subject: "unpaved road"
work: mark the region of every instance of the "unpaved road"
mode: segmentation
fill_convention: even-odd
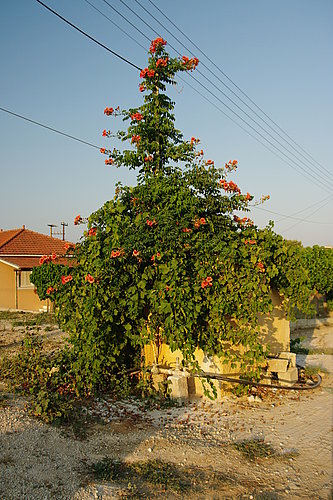
[[[213,402],[199,400],[182,407],[146,410],[139,401],[116,402],[106,396],[99,400],[92,401],[82,410],[81,425],[86,434],[84,439],[77,439],[71,430],[49,426],[29,417],[22,399],[7,394],[6,400],[0,386],[0,455],[0,500],[71,499],[76,500],[124,498],[168,498],[215,499],[248,498],[267,499],[291,498],[296,499],[332,499],[332,483],[333,375],[325,374],[320,389],[302,392],[271,389],[259,392],[262,401],[250,402],[247,398],[239,399],[229,395],[219,402]],[[177,493],[168,488],[165,492],[155,485],[147,491],[137,490],[126,481],[108,482],[96,481],[89,471],[89,464],[98,462],[106,457],[121,460],[128,463],[158,459],[175,465],[181,470],[194,470],[207,473],[207,481],[201,481],[199,488],[195,481],[187,492]],[[276,453],[274,457],[247,459],[233,445],[246,440],[259,440],[271,445]],[[219,481],[212,480],[212,472],[218,473]]]

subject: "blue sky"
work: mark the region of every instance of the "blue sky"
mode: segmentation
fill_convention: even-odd
[[[230,159],[239,159],[239,170],[233,178],[244,191],[257,196],[270,194],[271,199],[260,208],[253,209],[251,216],[261,228],[271,219],[275,221],[275,230],[286,238],[300,240],[305,245],[333,245],[332,91],[333,85],[333,4],[331,0],[312,1],[302,0],[271,2],[260,0],[228,2],[224,0],[193,1],[154,0],[155,4],[295,141],[313,158],[305,158],[283,141],[284,146],[297,156],[298,160],[278,144],[197,73],[192,74],[288,156],[289,160],[270,146],[282,159],[266,149],[187,85],[187,81],[254,135],[256,134],[195,82],[187,78],[169,92],[175,103],[176,123],[186,138],[199,137],[206,156],[221,164]],[[140,105],[142,96],[138,90],[139,72],[85,38],[46,10],[34,0],[2,0],[0,8],[0,51],[1,57],[0,106],[102,147],[112,146],[101,134],[104,128],[118,128],[118,123],[102,114],[106,106],[127,108]],[[73,226],[74,217],[79,213],[86,217],[113,196],[115,183],[135,184],[135,175],[127,170],[105,167],[103,157],[98,150],[65,138],[0,111],[0,165],[1,173],[0,228],[8,229],[22,226],[48,234],[48,223],[68,222],[67,238],[76,241],[83,230]],[[95,10],[84,0],[44,0],[49,6],[97,39],[140,67],[145,67],[149,42],[101,0],[88,0],[147,48],[144,50]],[[163,29],[133,0],[125,0],[151,27],[146,26],[118,0],[108,1],[151,40],[156,37],[154,29],[182,54],[189,54],[165,29],[169,29],[227,84],[237,91],[147,0],[138,1],[165,24]],[[283,142],[200,64],[198,69],[281,142]],[[176,55],[169,45],[170,55]]]

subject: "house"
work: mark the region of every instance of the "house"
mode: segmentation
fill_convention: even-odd
[[[34,286],[30,281],[30,277],[33,267],[40,265],[40,258],[44,255],[49,255],[53,253],[61,255],[65,253],[65,242],[59,239],[48,236],[29,230],[23,226],[19,229],[7,230],[0,230],[0,309],[12,309],[32,311],[47,310],[51,309],[49,301],[41,301],[34,292]]]

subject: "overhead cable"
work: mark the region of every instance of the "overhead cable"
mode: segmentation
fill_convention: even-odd
[[[302,151],[313,161],[318,165],[320,165],[328,174],[332,173],[327,169],[319,162],[312,156],[300,145],[281,127],[258,105],[257,105],[255,101],[250,98],[248,94],[241,89],[216,63],[185,34],[183,30],[182,30],[164,13],[152,0],[148,0],[155,8],[161,14],[197,49],[223,76],[245,97],[267,118],[287,137]],[[219,80],[225,86],[245,104],[245,102],[227,86],[223,81]],[[204,64],[201,60],[201,64],[208,69],[217,79],[218,77]],[[266,121],[261,118],[260,115],[256,115],[261,119],[269,126]],[[138,0],[134,0],[140,5],[144,9]],[[173,34],[172,35],[175,39],[181,43]],[[250,107],[251,110],[256,114],[254,110]],[[291,145],[287,140],[286,142]],[[153,15],[154,19],[156,19]],[[194,53],[190,51],[192,54]],[[271,126],[272,130],[274,130]]]

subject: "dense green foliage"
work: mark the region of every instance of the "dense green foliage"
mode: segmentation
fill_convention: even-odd
[[[54,264],[47,262],[33,272],[33,280],[41,297],[49,296],[55,303],[60,322],[71,334],[73,367],[79,387],[85,390],[103,386],[120,366],[130,366],[141,346],[151,341],[168,343],[172,350],[181,348],[186,364],[194,366],[194,349],[199,345],[206,353],[228,356],[235,360],[239,351],[231,348],[240,344],[244,347],[241,360],[242,368],[250,376],[257,376],[266,352],[258,337],[258,316],[272,311],[270,291],[275,288],[284,296],[286,311],[292,311],[295,306],[308,310],[310,292],[307,275],[301,264],[302,247],[289,243],[274,233],[271,226],[260,231],[249,218],[243,216],[254,199],[249,193],[243,194],[238,186],[227,178],[237,166],[237,161],[230,161],[222,166],[216,166],[214,161],[205,159],[203,151],[198,149],[199,139],[184,140],[180,131],[175,128],[173,110],[174,104],[166,94],[166,84],[173,83],[176,72],[194,70],[197,64],[197,59],[171,59],[165,51],[165,42],[159,38],[151,44],[148,68],[142,71],[140,91],[145,92],[143,105],[127,111],[107,107],[104,114],[130,121],[127,131],[114,132],[103,130],[103,136],[131,142],[131,149],[101,149],[108,157],[105,164],[138,170],[138,181],[135,187],[117,185],[115,197],[88,218],[88,229],[73,251],[75,265],[62,271],[62,277],[45,270]],[[76,223],[85,222],[78,215]],[[49,272],[51,278],[44,282]]]

